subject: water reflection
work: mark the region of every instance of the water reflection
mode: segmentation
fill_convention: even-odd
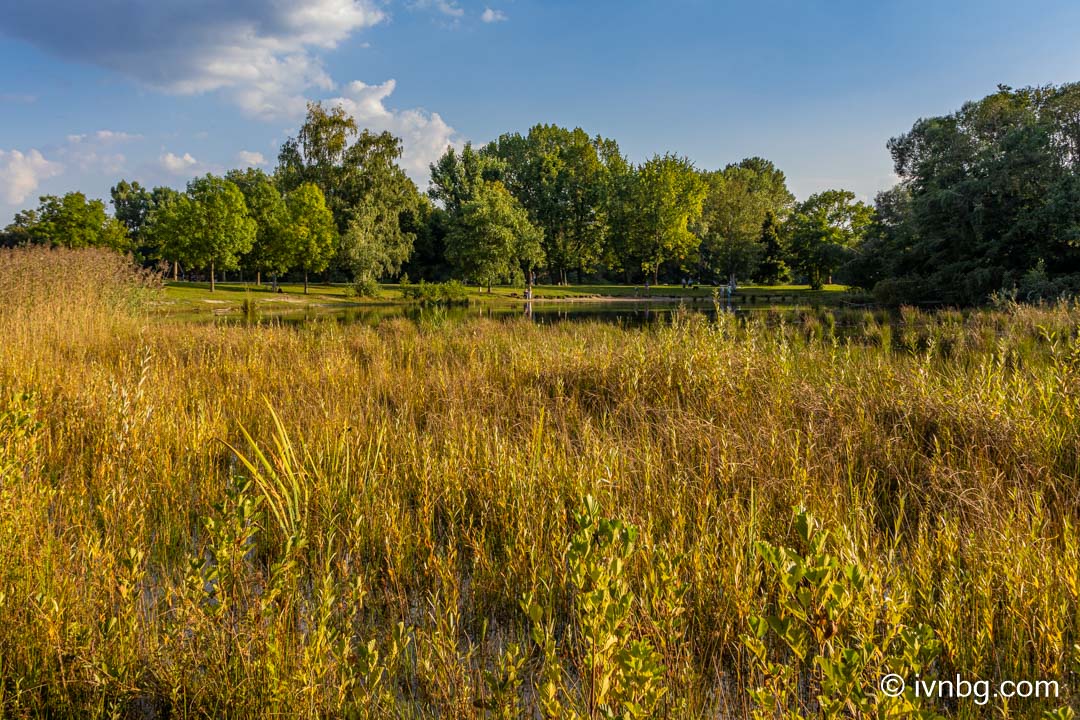
[[[715,318],[718,312],[743,313],[750,309],[729,304],[714,306],[712,302],[673,302],[669,303],[624,301],[604,302],[552,302],[532,301],[519,304],[473,304],[466,306],[372,305],[327,309],[318,311],[278,313],[261,306],[256,316],[246,313],[217,316],[217,322],[255,324],[299,324],[331,320],[347,324],[355,323],[373,325],[389,320],[402,318],[418,322],[458,322],[472,318],[507,319],[525,317],[539,324],[574,321],[597,321],[625,325],[642,325],[669,320],[674,313],[681,311]]]

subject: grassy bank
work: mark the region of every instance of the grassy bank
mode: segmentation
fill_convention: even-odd
[[[525,322],[411,323],[246,328],[162,323],[145,313],[137,281],[105,256],[0,253],[0,713],[6,717],[608,717],[845,717],[855,710],[867,717],[1034,717],[1068,703],[1080,660],[1080,537],[1077,530],[1080,477],[1080,307],[1070,306],[937,315],[908,312],[895,330],[871,317],[842,340],[822,321],[679,317],[672,326],[640,330],[593,324],[538,326]],[[1003,701],[888,699],[875,690],[886,671],[910,677],[1058,681],[1060,698]]]

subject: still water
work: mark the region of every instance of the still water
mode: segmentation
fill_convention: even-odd
[[[401,318],[417,321],[434,320],[452,322],[475,318],[508,319],[526,317],[539,324],[569,321],[594,321],[625,325],[642,325],[669,320],[674,313],[681,311],[715,317],[717,312],[745,313],[769,309],[767,305],[745,306],[728,305],[714,306],[710,299],[698,301],[646,302],[623,301],[601,302],[535,302],[530,308],[523,304],[501,305],[474,304],[466,306],[373,305],[323,309],[315,311],[280,313],[256,308],[254,316],[246,316],[242,313],[232,313],[216,316],[215,320],[222,323],[301,324],[317,321],[335,320],[342,323],[356,323],[374,325],[386,320]]]

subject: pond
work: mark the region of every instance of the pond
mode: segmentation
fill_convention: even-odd
[[[639,326],[667,320],[680,311],[715,317],[718,311],[740,314],[764,311],[775,305],[715,305],[707,299],[680,301],[639,301],[627,300],[566,302],[562,301],[534,302],[530,307],[524,303],[490,304],[482,303],[448,306],[426,306],[403,304],[334,306],[324,308],[287,312],[256,307],[254,316],[246,316],[240,309],[215,315],[183,316],[185,320],[214,320],[221,323],[298,324],[331,320],[340,322],[374,325],[386,320],[402,318],[418,321],[433,320],[454,322],[474,318],[511,319],[525,317],[541,324],[569,321],[594,321],[633,326]]]

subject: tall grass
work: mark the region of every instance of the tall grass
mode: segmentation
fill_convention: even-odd
[[[397,319],[377,326],[219,327],[166,324],[119,307],[95,270],[72,281],[95,254],[0,254],[0,715],[7,717],[608,717],[846,716],[856,705],[830,710],[839,691],[821,669],[844,648],[871,648],[854,676],[872,696],[879,672],[907,652],[924,677],[1061,681],[1060,699],[922,703],[922,711],[957,717],[1031,717],[1066,704],[1080,662],[1080,541],[1077,530],[1080,478],[1080,308],[1070,305],[934,316],[907,310],[887,343],[875,317],[844,337],[820,323],[680,317],[666,327],[637,330],[594,324],[534,326],[526,321],[420,325]],[[822,568],[839,589],[796,586],[845,598],[801,656],[765,622],[792,620],[784,575],[795,563]],[[904,709],[884,703],[862,713],[883,718]]]

